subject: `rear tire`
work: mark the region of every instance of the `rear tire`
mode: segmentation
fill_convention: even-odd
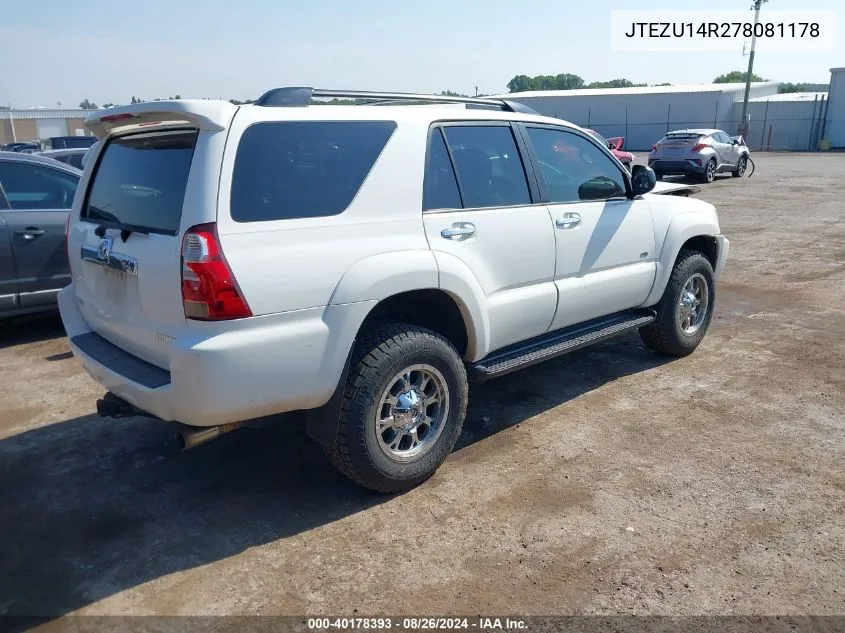
[[[339,471],[360,485],[380,493],[396,493],[411,489],[431,477],[454,448],[462,429],[468,400],[468,387],[465,367],[455,347],[442,336],[425,328],[396,322],[385,322],[365,327],[360,335],[354,351],[341,408],[338,433],[335,442],[324,449],[328,458]]]
[[[709,327],[715,303],[715,289],[713,269],[708,259],[701,252],[683,249],[679,254],[663,295],[656,307],[657,315],[656,320],[638,330],[644,345],[661,354],[676,357],[687,356],[695,350],[703,339]]]

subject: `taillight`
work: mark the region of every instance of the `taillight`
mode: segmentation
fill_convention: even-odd
[[[185,233],[182,244],[182,264],[181,285],[185,318],[200,320],[225,320],[243,318],[253,316],[237,285],[231,270],[223,254],[214,222],[193,227]]]
[[[694,152],[698,152],[707,147],[709,146],[705,143],[698,143],[692,147],[691,151]]]
[[[134,115],[129,113],[125,113],[123,114],[116,114],[103,116],[100,120],[104,122],[114,122],[124,120],[130,120],[138,117]]]

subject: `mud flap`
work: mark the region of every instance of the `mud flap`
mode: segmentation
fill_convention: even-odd
[[[327,403],[320,407],[309,410],[305,413],[306,421],[306,432],[309,437],[324,446],[329,447],[334,444],[338,431],[340,410],[348,376],[353,351],[357,341],[353,341],[347,356],[343,370],[335,390]]]

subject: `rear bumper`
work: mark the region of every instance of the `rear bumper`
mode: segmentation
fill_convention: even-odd
[[[705,165],[698,165],[690,160],[677,160],[655,159],[649,159],[649,166],[657,173],[672,175],[699,174],[704,174],[706,169]]]
[[[59,293],[59,308],[73,354],[92,377],[107,390],[140,409],[166,421],[176,421],[195,426],[213,426],[296,410],[319,407],[330,398],[341,375],[348,350],[357,332],[357,327],[372,307],[370,302],[320,308],[255,318],[227,324],[231,328],[220,332],[220,324],[210,325],[207,334],[202,323],[170,344],[168,369],[153,366],[121,349],[91,330],[78,310],[72,284]]]

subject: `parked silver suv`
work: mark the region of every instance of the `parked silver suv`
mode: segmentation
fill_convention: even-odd
[[[649,155],[648,164],[659,178],[665,175],[696,175],[705,182],[713,182],[717,173],[730,172],[735,178],[744,175],[750,151],[741,137],[732,137],[722,130],[714,129],[688,129],[669,132],[653,146]]]

